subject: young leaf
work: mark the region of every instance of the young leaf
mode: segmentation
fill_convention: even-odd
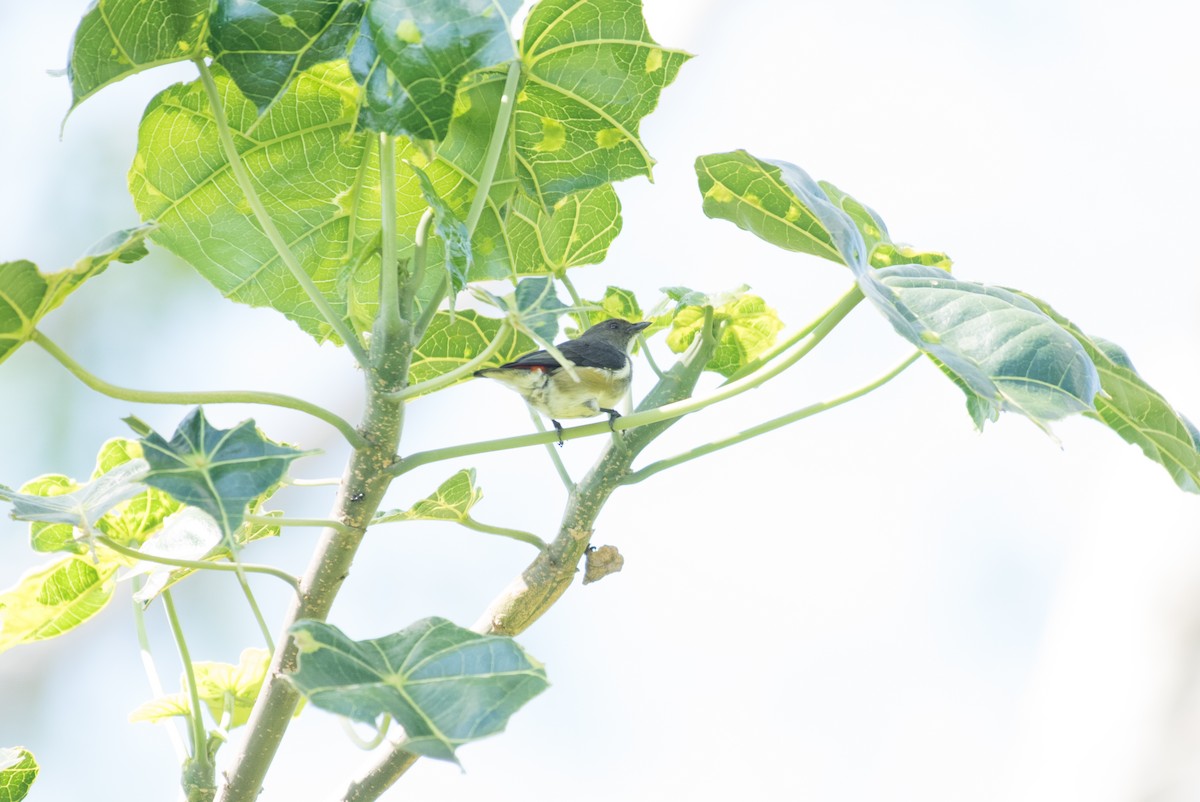
[[[417,754],[456,762],[456,747],[503,730],[509,717],[548,686],[544,669],[509,638],[479,635],[440,618],[427,618],[391,635],[367,641],[353,641],[335,627],[315,621],[300,621],[290,630],[299,650],[299,666],[289,679],[316,706],[370,724],[386,713],[404,728],[406,738],[400,746]]]
[[[446,137],[459,83],[470,72],[510,61],[516,56],[509,28],[510,19],[520,5],[520,0],[371,0],[349,60],[355,78],[365,89],[360,124],[371,130],[437,141]]]
[[[482,498],[483,494],[475,485],[476,474],[474,469],[462,469],[441,484],[433,494],[415,504],[408,510],[376,513],[374,523],[386,523],[399,521],[422,520],[447,521],[462,522],[468,518],[470,509]]]
[[[32,753],[20,746],[10,748],[0,748],[0,802],[19,802],[26,797],[39,772],[39,767]]]
[[[203,510],[196,507],[184,507],[181,511],[169,517],[161,528],[142,545],[139,551],[149,556],[198,561],[211,553],[222,540],[221,528],[214,518]],[[188,571],[160,563],[143,560],[138,562],[121,579],[128,579],[135,576],[146,575],[147,579],[134,595],[134,600],[146,603],[153,599],[176,578],[177,574]]]
[[[207,706],[214,722],[222,722],[227,711],[230,715],[227,730],[244,725],[256,700],[270,664],[270,653],[264,649],[248,648],[241,653],[238,665],[217,662],[197,661],[193,665],[199,699]],[[186,717],[191,714],[189,699],[185,694],[179,693],[157,698],[141,705],[130,714],[129,720],[154,722],[174,716]]]
[[[0,498],[13,504],[12,518],[19,520],[70,525],[88,532],[103,515],[121,503],[144,491],[141,482],[145,480],[149,466],[145,460],[137,459],[121,464],[94,480],[71,491],[55,495],[36,495],[0,489]],[[51,487],[58,483],[52,480]]]
[[[117,232],[98,242],[71,268],[48,275],[40,273],[32,262],[22,260],[0,264],[0,363],[30,337],[41,318],[56,308],[85,281],[101,273],[113,261],[131,263],[147,255],[143,240],[154,228],[153,223]]]
[[[74,34],[67,71],[72,91],[72,109],[103,87],[144,70],[161,65],[194,58],[203,54],[203,41],[210,4],[210,0],[94,0],[83,16]]]
[[[433,211],[435,233],[441,238],[445,266],[450,282],[451,292],[449,296],[450,308],[453,310],[455,296],[464,288],[473,264],[473,255],[470,242],[470,236],[464,223],[447,204],[438,193],[427,173],[415,164],[409,162],[409,166],[418,179],[422,195]]]
[[[752,295],[741,295],[714,308],[714,317],[722,322],[717,349],[705,369],[730,377],[772,346],[783,325],[775,311],[766,305],[762,298]],[[703,328],[705,316],[703,306],[687,305],[678,311],[673,318],[671,330],[667,337],[667,345],[676,353],[684,352]]]
[[[543,0],[531,8],[520,43],[525,76],[514,113],[520,175],[528,193],[547,209],[569,194],[637,175],[650,176],[653,161],[639,137],[639,122],[656,107],[661,90],[673,81],[689,54],[659,47],[649,35],[642,12],[641,0]]]
[[[83,623],[104,608],[112,598],[118,564],[104,561],[95,566],[88,558],[71,556],[26,573],[15,586],[0,594],[0,652],[24,643],[56,637]]]
[[[580,326],[566,329],[567,336],[574,338],[591,326],[611,318],[620,318],[634,323],[645,319],[642,309],[632,291],[609,285],[600,301],[584,301],[584,305],[598,307],[593,310],[582,311],[578,310],[572,312],[572,316]],[[643,333],[646,337],[669,324],[670,317],[668,317],[663,321],[656,320]]]
[[[154,431],[140,440],[150,469],[143,482],[166,492],[182,503],[202,509],[216,520],[228,538],[242,523],[247,505],[275,486],[285,474],[289,464],[307,453],[274,443],[260,433],[252,420],[247,420],[228,430],[214,429],[205,418],[202,408],[196,407],[184,418],[169,442]]]
[[[244,95],[255,104],[261,114],[284,92],[299,73],[316,64],[346,57],[349,45],[362,15],[362,0],[218,0],[209,22],[208,44],[216,62],[226,70]]]
[[[409,384],[415,384],[438,377],[470,361],[490,344],[499,332],[501,320],[482,316],[471,310],[457,312],[452,323],[449,314],[440,311],[436,314],[419,346],[414,351],[410,369]],[[512,360],[536,347],[533,340],[526,334],[511,329],[499,349],[482,367],[494,367]]]
[[[622,223],[619,199],[611,184],[604,184],[593,189],[573,194],[557,202],[551,214],[521,192],[513,196],[508,224],[508,234],[511,245],[514,271],[519,275],[549,273],[562,277],[569,268],[602,262],[611,244],[620,231]]]
[[[568,308],[557,296],[554,283],[549,277],[532,277],[521,279],[517,284],[514,295],[521,323],[546,341],[553,341],[559,330],[558,317]]]
[[[1139,376],[1127,354],[1120,346],[1098,337],[1090,337],[1043,301],[1026,294],[1020,293],[1076,338],[1098,369],[1101,389],[1095,400],[1095,411],[1087,414],[1107,425],[1128,442],[1139,447],[1148,458],[1164,467],[1182,490],[1200,494],[1200,435],[1189,421],[1173,409],[1163,397]]]

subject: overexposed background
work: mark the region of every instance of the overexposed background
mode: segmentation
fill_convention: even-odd
[[[616,544],[627,558],[624,573],[570,593],[520,641],[547,666],[554,686],[513,718],[507,734],[461,750],[466,771],[423,760],[387,799],[516,800],[567,793],[573,800],[792,799],[851,801],[1180,802],[1200,797],[1200,504],[1101,424],[1077,418],[1055,426],[1062,447],[1011,415],[976,435],[955,387],[924,363],[867,399],[619,491],[600,518],[595,542]],[[785,253],[702,213],[691,162],[699,154],[737,148],[796,163],[875,207],[897,240],[950,253],[960,277],[1022,288],[1049,300],[1088,331],[1125,345],[1143,375],[1181,410],[1200,416],[1200,257],[1190,244],[1200,212],[1197,11],[1179,2],[1085,3],[1078,0],[801,2],[646,0],[651,31],[660,42],[696,53],[642,131],[658,162],[653,185],[639,178],[619,185],[626,223],[605,265],[576,272],[577,287],[594,297],[609,283],[633,288],[646,300],[671,283],[718,291],[747,282],[798,327],[850,285],[848,272],[826,261]],[[61,67],[83,2],[0,4],[0,260],[31,258],[47,271],[64,268],[101,235],[138,222],[124,187],[140,112],[159,87],[194,76],[187,66],[166,67],[110,87],[76,111],[58,140],[69,89],[44,70]],[[357,417],[362,383],[345,352],[317,346],[277,313],[232,305],[161,248],[139,264],[113,266],[46,321],[46,332],[102,378],[146,389],[266,389],[299,395]],[[179,776],[165,734],[125,715],[147,697],[125,590],[105,613],[69,636],[0,654],[0,746],[27,745],[43,764],[34,802],[173,797]],[[433,613],[467,625],[530,558],[528,547],[432,523],[386,527],[369,536],[331,619],[355,638],[377,637]],[[185,410],[120,403],[89,392],[32,345],[0,366],[0,482],[15,485],[46,471],[86,477],[102,440],[129,433],[119,419],[131,412],[170,432]],[[682,422],[647,456],[660,457],[865,383],[905,356],[908,347],[865,307],[799,367],[758,391]],[[393,488],[392,507],[421,498],[459,466],[479,468],[481,520],[553,533],[565,494],[541,448],[425,467]],[[350,746],[333,717],[311,709],[292,727],[262,799],[332,800],[369,757]],[[469,382],[411,407],[404,451],[529,431],[530,423],[516,396]],[[181,613],[196,659],[232,661],[258,635],[228,577],[200,576],[179,590]],[[215,406],[207,414],[224,427],[252,414],[271,437],[327,450],[292,470],[305,478],[339,474],[345,448],[327,428],[298,413]],[[0,587],[45,559],[28,551],[24,525],[0,519]],[[300,571],[316,532],[294,529],[250,555]],[[152,635],[168,686],[179,674],[160,609],[151,608]],[[289,490],[289,513],[322,516],[331,489]],[[602,443],[569,442],[563,456],[579,476]],[[283,613],[284,595],[268,580],[259,591],[273,619]]]

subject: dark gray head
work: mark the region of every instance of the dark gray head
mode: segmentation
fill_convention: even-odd
[[[612,318],[594,325],[580,335],[578,339],[582,340],[606,342],[623,351],[627,350],[629,344],[636,334],[649,326],[649,321],[634,323],[618,318]]]

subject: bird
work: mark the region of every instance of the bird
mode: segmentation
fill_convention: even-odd
[[[628,353],[629,345],[636,335],[650,325],[649,321],[633,323],[620,318],[610,318],[590,327],[577,338],[559,344],[555,347],[573,365],[578,381],[546,350],[533,351],[498,367],[478,370],[473,376],[497,380],[519,393],[531,407],[550,419],[558,435],[558,445],[563,446],[561,419],[593,417],[602,413],[608,413],[610,429],[620,415],[614,408],[630,388],[632,367]]]

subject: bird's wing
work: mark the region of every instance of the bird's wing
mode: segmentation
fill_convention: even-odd
[[[625,354],[614,346],[604,342],[581,342],[577,340],[571,340],[557,346],[562,355],[579,367],[618,370],[624,366],[626,358]],[[555,370],[561,367],[553,355],[544,350],[539,350],[522,356],[515,360],[501,366],[503,368]]]

